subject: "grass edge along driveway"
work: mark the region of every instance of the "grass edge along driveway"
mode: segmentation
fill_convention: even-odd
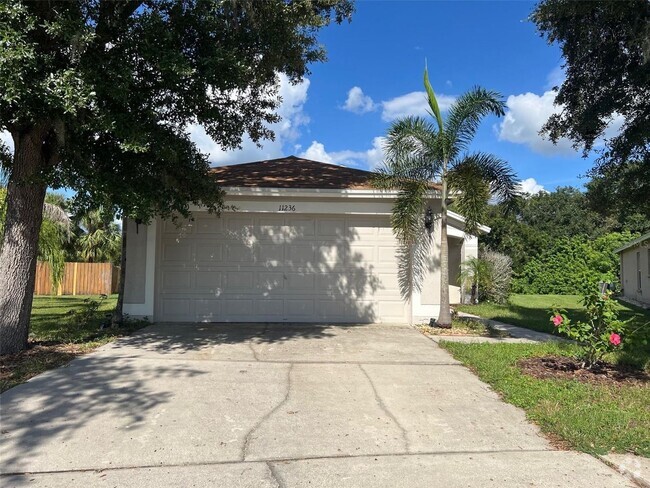
[[[569,316],[573,321],[586,319],[581,303],[582,296],[576,295],[524,295],[512,294],[506,304],[499,304],[484,302],[477,305],[456,305],[457,310],[476,315],[486,319],[490,319],[542,332],[553,333],[554,329],[549,320],[550,316],[549,309],[556,306],[567,310]],[[623,335],[624,341],[622,349],[612,357],[608,357],[608,361],[627,363],[650,371],[650,310],[646,310],[618,301],[619,318],[629,321],[626,331]]]
[[[574,380],[547,379],[541,380],[524,375],[515,364],[518,360],[525,357],[551,355],[572,355],[575,346],[555,343],[535,344],[470,344],[441,341],[440,345],[473,371],[501,395],[504,400],[525,410],[528,418],[540,426],[541,430],[553,440],[559,440],[561,445],[592,454],[605,454],[609,452],[630,453],[650,457],[650,387],[629,385],[609,386],[587,384]]]
[[[103,345],[119,337],[130,334],[148,323],[140,321],[127,323],[125,327],[114,329],[109,328],[100,330],[100,325],[108,319],[116,304],[117,295],[112,295],[103,300],[98,296],[68,296],[34,296],[28,349],[14,355],[0,357],[0,393],[20,384],[41,373],[64,365],[76,357],[90,352]],[[96,310],[91,310],[89,300],[97,301],[99,305]]]

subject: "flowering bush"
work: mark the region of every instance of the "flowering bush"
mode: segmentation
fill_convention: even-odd
[[[611,299],[612,292],[608,291],[603,294],[596,292],[587,295],[583,298],[582,303],[586,310],[587,318],[586,322],[579,321],[574,323],[568,318],[565,310],[553,308],[550,320],[557,331],[562,333],[579,344],[582,349],[580,359],[584,367],[591,368],[608,352],[620,346],[622,340],[621,334],[626,322],[618,319],[615,301]]]

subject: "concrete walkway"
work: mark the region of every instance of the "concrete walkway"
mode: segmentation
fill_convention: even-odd
[[[376,326],[155,325],[3,393],[0,457],[0,486],[73,487],[189,487],[193,486],[256,487],[529,487],[615,488],[635,485],[612,469],[589,455],[554,450],[518,409],[501,401],[496,394],[433,342],[408,326]]]

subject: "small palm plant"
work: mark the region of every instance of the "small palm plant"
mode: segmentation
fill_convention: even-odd
[[[422,279],[430,261],[431,225],[425,225],[426,212],[435,213],[440,220],[440,311],[437,322],[440,327],[452,327],[449,298],[449,257],[447,237],[447,214],[451,196],[454,200],[456,209],[465,216],[465,232],[475,233],[487,210],[488,200],[492,197],[511,203],[517,195],[515,176],[507,163],[492,155],[481,152],[470,152],[470,144],[483,118],[488,115],[504,116],[505,103],[498,93],[477,87],[459,97],[449,109],[447,116],[443,118],[425,67],[424,82],[432,121],[422,117],[411,116],[397,120],[389,128],[385,145],[385,161],[375,181],[376,188],[398,190],[398,196],[392,212],[391,224],[400,246],[399,259],[399,281],[402,295],[409,300],[414,290],[420,290]],[[433,208],[433,196],[440,196],[440,208]]]
[[[470,288],[471,292],[471,303],[474,304],[478,303],[481,290],[486,290],[491,287],[493,268],[490,262],[476,257],[472,257],[464,262],[461,266],[460,281],[461,286]]]

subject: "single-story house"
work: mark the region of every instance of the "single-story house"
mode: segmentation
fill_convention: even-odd
[[[646,306],[650,306],[650,232],[649,232],[619,248],[615,252],[620,255],[620,277],[623,297]]]
[[[223,212],[218,216],[196,208],[192,209],[193,218],[179,223],[158,219],[145,226],[128,220],[124,302],[124,312],[135,317],[147,317],[158,322],[260,322],[405,323],[437,316],[439,309],[439,233],[433,224],[434,245],[431,252],[428,274],[424,277],[422,291],[405,300],[401,296],[398,281],[397,243],[389,222],[396,192],[375,190],[370,184],[374,173],[290,156],[285,158],[213,168],[213,173],[226,193],[226,204],[235,208]],[[449,213],[450,290],[452,303],[461,301],[458,280],[461,262],[478,254],[478,238],[464,233],[464,220],[459,214]],[[440,208],[439,191],[434,184],[431,191],[431,208]]]

